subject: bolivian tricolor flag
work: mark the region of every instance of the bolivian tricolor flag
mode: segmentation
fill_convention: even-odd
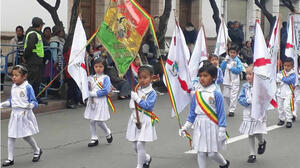
[[[130,64],[138,53],[143,37],[147,31],[149,24],[152,31],[154,31],[151,16],[145,12],[145,10],[134,0],[111,0],[110,5],[105,15],[104,20],[101,25],[99,30],[96,35],[104,46],[111,56],[116,65],[118,71],[120,75],[124,75],[128,69]]]

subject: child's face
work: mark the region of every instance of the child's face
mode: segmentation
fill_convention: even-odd
[[[17,84],[15,85],[20,85],[26,80],[27,76],[28,75],[23,75],[18,71],[20,70],[13,70],[12,73],[12,79],[13,83]]]
[[[253,74],[254,76],[253,71],[252,69],[247,69],[246,74],[246,78],[248,82],[252,85],[253,83],[253,76],[254,78]]]
[[[285,62],[284,65],[284,69],[287,73],[288,72],[293,68],[293,63],[291,62]]]
[[[102,74],[104,71],[104,65],[102,63],[98,63],[94,65],[94,69],[96,74]]]
[[[138,80],[139,84],[143,87],[145,87],[149,86],[152,81],[152,77],[148,71],[145,70],[141,71],[138,75]]]
[[[212,57],[210,60],[210,61],[214,66],[218,66],[218,57]]]
[[[200,72],[199,76],[200,82],[201,85],[205,87],[206,87],[212,84],[215,79],[215,78],[212,77],[209,73],[204,71],[205,72]]]
[[[233,50],[229,50],[229,55],[231,58],[235,58],[237,55],[238,54],[237,51]]]
[[[133,63],[135,66],[140,66],[140,59],[138,58],[136,58]]]

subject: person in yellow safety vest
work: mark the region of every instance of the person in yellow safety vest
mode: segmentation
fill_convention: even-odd
[[[26,35],[24,46],[24,55],[25,63],[27,67],[28,71],[28,81],[32,86],[34,90],[36,97],[39,92],[39,88],[42,80],[44,69],[44,65],[43,61],[44,55],[44,49],[41,30],[42,30],[44,24],[45,24],[42,19],[38,17],[34,17],[32,20],[32,27],[31,27],[27,30]],[[39,98],[37,99],[39,104],[43,104],[47,102],[44,102]]]

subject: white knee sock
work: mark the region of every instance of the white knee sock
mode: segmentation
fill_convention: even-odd
[[[256,155],[255,148],[255,139],[254,135],[249,135],[248,139],[249,141],[250,156],[251,155]]]
[[[14,147],[16,138],[8,138],[8,159],[10,160],[14,160]]]
[[[198,163],[198,167],[201,168],[206,168],[206,164],[207,154],[206,152],[198,152],[197,157]]]
[[[142,168],[144,163],[147,163],[145,162],[149,161],[150,157],[150,155],[146,153],[145,148],[145,142],[139,141],[136,142],[137,146],[136,144],[137,148],[137,168]]]
[[[264,143],[264,139],[263,134],[255,134],[255,136],[258,140],[259,145],[260,144],[263,144]]]
[[[224,158],[220,153],[216,152],[209,152],[208,155],[209,158],[211,158],[216,161],[219,165],[223,166],[227,164],[226,160]]]
[[[40,149],[37,145],[37,144],[35,140],[32,136],[27,136],[29,137],[24,137],[23,139],[30,144],[33,149],[34,153],[35,154],[39,154],[40,150]]]
[[[91,139],[95,140],[99,140],[98,139],[96,132],[96,121],[94,120],[90,120],[90,125]]]
[[[109,129],[104,121],[97,121],[98,126],[104,131],[106,137],[107,136],[111,134],[111,133],[110,129]]]

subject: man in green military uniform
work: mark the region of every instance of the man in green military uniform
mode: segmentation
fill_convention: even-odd
[[[42,19],[37,17],[32,18],[32,27],[29,28],[26,35],[24,47],[24,55],[25,63],[28,69],[28,81],[32,86],[36,95],[36,97],[39,92],[39,88],[42,80],[44,69],[43,59],[44,57],[44,48],[42,38],[42,33],[41,31],[43,27],[44,23]],[[39,104],[44,103],[38,97],[38,100]]]

